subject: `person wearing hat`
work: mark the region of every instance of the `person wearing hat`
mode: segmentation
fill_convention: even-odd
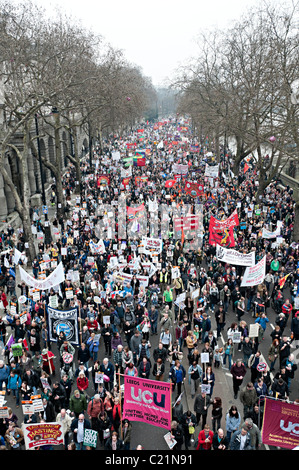
[[[43,370],[48,374],[53,374],[55,377],[55,367],[53,359],[55,358],[55,357],[52,351],[50,351],[46,348],[45,347],[42,351],[42,358],[43,362],[42,369]]]

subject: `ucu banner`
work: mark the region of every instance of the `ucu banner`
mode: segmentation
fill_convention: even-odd
[[[264,415],[262,431],[262,442],[267,445],[289,449],[292,449],[299,445],[299,406],[295,404],[287,403],[283,401],[266,398],[265,401]]]
[[[169,383],[135,377],[124,376],[124,394],[123,419],[127,418],[131,421],[139,421],[143,422],[167,429],[171,429],[171,384]]]

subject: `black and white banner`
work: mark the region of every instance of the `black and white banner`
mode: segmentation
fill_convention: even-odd
[[[242,253],[232,249],[228,249],[217,244],[216,249],[216,255],[218,260],[222,262],[229,263],[229,264],[242,266],[251,267],[255,265],[255,252],[253,251],[250,253]]]
[[[56,341],[55,331],[58,335],[62,331],[65,333],[67,341],[68,341],[72,344],[78,345],[79,343],[78,314],[78,307],[68,310],[60,310],[52,308],[47,306],[49,337],[50,341]]]

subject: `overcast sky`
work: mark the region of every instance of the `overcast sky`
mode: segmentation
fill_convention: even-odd
[[[141,67],[144,75],[151,77],[154,86],[164,85],[166,79],[172,77],[180,64],[184,64],[196,52],[196,37],[202,29],[224,28],[242,16],[248,7],[257,4],[258,0],[160,0],[150,0],[146,2],[139,0],[104,0],[33,0],[47,10],[53,10],[57,4],[61,11],[65,11],[72,16],[80,19],[83,25],[99,33],[114,47],[122,49],[127,60]]]

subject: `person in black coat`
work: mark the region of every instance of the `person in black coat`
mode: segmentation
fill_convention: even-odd
[[[88,362],[91,357],[89,349],[87,348],[85,343],[82,343],[80,346],[79,350],[78,348],[78,362],[84,364],[87,369],[88,367]]]
[[[123,450],[123,443],[118,437],[118,433],[114,431],[109,439],[107,439],[105,446],[105,450]]]
[[[187,450],[189,449],[190,443],[190,442],[192,435],[190,432],[190,427],[191,427],[195,428],[197,424],[196,416],[189,410],[183,414],[180,420],[180,423],[183,429],[184,434],[185,448]]]
[[[144,357],[140,363],[138,370],[138,376],[143,378],[148,379],[150,374],[151,366],[151,365],[150,361],[146,358]]]
[[[51,393],[50,400],[55,408],[55,412],[58,413],[60,412],[61,408],[65,408],[66,392],[64,387],[57,381],[53,383],[52,393],[51,391]]]
[[[182,425],[180,425],[177,421],[173,420],[171,424],[171,435],[172,437],[176,442],[175,446],[171,449],[174,450],[181,450],[182,446],[184,442],[184,431]]]
[[[98,432],[100,443],[105,446],[105,444],[107,441],[107,439],[111,437],[109,433],[109,437],[105,437],[104,432],[109,430],[110,431],[111,431],[112,423],[108,416],[107,412],[105,411],[104,411],[98,415],[98,418],[96,422],[96,429]]]
[[[71,424],[71,430],[73,433],[73,439],[76,445],[76,449],[78,450],[82,449],[83,451],[85,448],[85,446],[83,446],[83,442],[84,430],[87,429],[91,429],[91,426],[90,421],[84,418],[84,414],[80,413],[78,417],[73,420]],[[81,428],[82,434],[80,435],[79,433]]]
[[[214,433],[212,443],[213,450],[227,450],[229,445],[229,441],[227,437],[227,436],[224,435],[224,433],[223,429],[219,428],[217,432],[218,433]]]
[[[27,383],[28,386],[32,389],[34,394],[36,394],[37,393],[37,389],[39,386],[40,381],[37,373],[32,370],[34,369],[27,368],[26,369],[22,377],[22,380]]]
[[[40,420],[44,420],[46,422],[55,422],[56,418],[56,415],[54,407],[52,403],[46,399],[43,399],[43,401],[44,411],[39,413]]]

